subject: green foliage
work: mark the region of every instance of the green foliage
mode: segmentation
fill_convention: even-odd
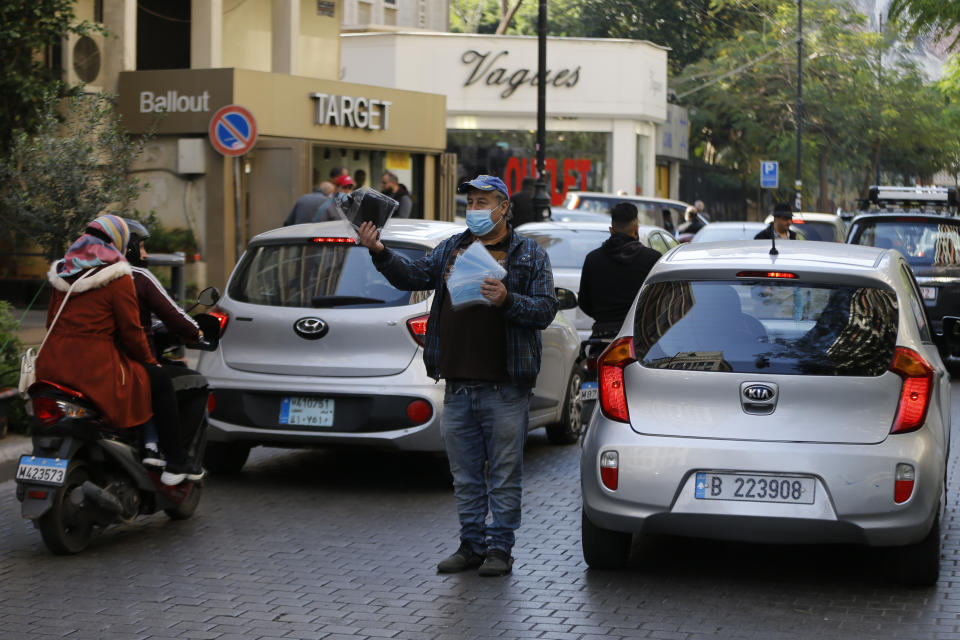
[[[960,3],[955,0],[893,0],[889,8],[889,15],[891,19],[896,20],[905,27],[909,36],[915,36],[927,33],[932,33],[938,38],[952,38],[950,46],[956,50],[960,44],[960,34],[956,31],[960,26]]]
[[[69,33],[84,35],[101,29],[87,22],[75,23],[75,0],[30,0],[0,2],[0,150],[7,149],[16,130],[33,132],[43,123],[46,100],[49,95],[60,97],[77,93],[75,89],[70,89],[62,80],[57,57],[62,40]]]
[[[197,251],[197,243],[192,230],[183,228],[168,229],[158,220],[151,218],[146,221],[146,225],[150,232],[150,238],[145,242],[148,253],[174,253],[179,251],[184,253],[189,261]]]
[[[951,162],[950,146],[943,142],[953,136],[942,111],[946,99],[941,90],[927,83],[918,69],[894,46],[896,34],[892,30],[885,37],[866,30],[866,19],[841,2],[830,0],[809,0],[804,3],[804,52],[803,175],[805,208],[827,210],[838,204],[851,205],[873,180],[878,168],[896,183],[916,177],[928,178]],[[761,160],[780,160],[782,176],[779,199],[788,200],[795,172],[796,87],[796,4],[785,0],[770,15],[765,30],[742,30],[736,37],[714,43],[705,59],[686,68],[675,84],[678,94],[695,107],[691,122],[691,148],[706,161],[737,172],[748,185],[757,185]]]
[[[17,319],[14,315],[14,307],[8,302],[0,299],[0,389],[17,386],[19,378],[20,357],[23,347],[16,336]],[[27,433],[28,421],[21,399],[18,397],[9,402],[8,427],[11,431]]]
[[[60,101],[54,94],[47,94],[35,134],[20,130],[14,134],[8,153],[0,161],[0,223],[13,229],[41,247],[50,260],[61,256],[66,248],[83,230],[88,222],[106,211],[123,216],[132,216],[132,204],[144,186],[137,180],[129,177],[128,170],[148,137],[131,138],[124,130],[110,98],[103,94],[70,96],[59,111]]]

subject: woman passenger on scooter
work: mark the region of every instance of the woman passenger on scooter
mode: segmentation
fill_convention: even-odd
[[[36,361],[37,378],[65,385],[82,393],[99,408],[105,422],[113,428],[122,429],[145,424],[153,414],[160,437],[160,444],[169,461],[161,479],[167,485],[178,484],[191,475],[180,438],[178,421],[170,418],[168,408],[176,406],[173,388],[150,351],[139,318],[139,309],[130,267],[123,255],[129,238],[129,231],[123,219],[113,215],[102,215],[91,222],[82,236],[74,242],[64,257],[51,265],[48,278],[54,289],[48,307],[47,324],[50,334]],[[74,285],[66,304],[60,307],[70,286]]]

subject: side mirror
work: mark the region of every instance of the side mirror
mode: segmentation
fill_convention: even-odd
[[[562,310],[575,309],[578,305],[577,297],[574,292],[568,289],[558,287],[554,290],[559,303],[559,309]]]
[[[936,341],[942,356],[960,356],[960,317],[952,316],[943,316],[942,321],[942,333],[938,335]]]
[[[209,287],[200,292],[197,299],[197,303],[204,306],[212,306],[220,299],[221,295],[219,291],[216,287]]]

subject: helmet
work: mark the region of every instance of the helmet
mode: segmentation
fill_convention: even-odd
[[[136,266],[145,266],[145,262],[141,258],[140,247],[141,243],[150,237],[150,233],[143,224],[136,220],[127,218],[125,221],[129,230],[130,236],[126,253],[126,257],[129,263]]]

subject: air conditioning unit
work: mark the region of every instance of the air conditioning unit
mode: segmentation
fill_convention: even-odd
[[[64,41],[62,59],[64,74],[64,80],[70,85],[85,84],[88,91],[98,91],[104,88],[104,36],[99,33],[90,33],[86,35],[79,35],[71,33]]]

